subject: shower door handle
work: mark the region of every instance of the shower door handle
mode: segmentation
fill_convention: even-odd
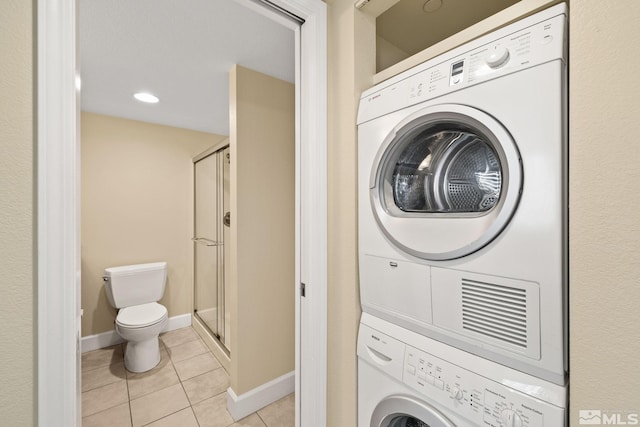
[[[193,241],[196,243],[205,244],[203,245],[210,246],[218,246],[222,245],[222,243],[210,240],[211,239],[201,238],[192,238],[192,242]]]

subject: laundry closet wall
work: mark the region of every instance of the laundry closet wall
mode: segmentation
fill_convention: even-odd
[[[37,265],[36,250],[37,240],[36,169],[35,110],[34,91],[36,78],[35,67],[35,2],[19,0],[1,0],[0,5],[0,144],[0,239],[0,270],[2,274],[0,281],[0,317],[3,326],[0,336],[4,347],[0,352],[0,376],[2,383],[0,390],[0,424],[12,426],[28,426],[37,424],[37,338],[34,334],[37,327]]]
[[[638,321],[640,262],[640,226],[638,222],[640,207],[640,173],[637,141],[631,136],[640,134],[640,108],[638,104],[640,61],[630,43],[640,38],[637,21],[640,16],[640,3],[636,0],[618,0],[612,3],[593,0],[571,0],[569,20],[570,38],[569,115],[570,130],[569,200],[570,331],[570,426],[579,425],[579,410],[621,411],[621,420],[626,421],[627,411],[640,415],[640,398],[638,394],[640,371],[637,367],[640,350],[640,336]],[[615,69],[615,78],[610,78],[611,69]],[[611,66],[623,63],[624,67]]]
[[[224,136],[83,112],[81,126],[81,157],[82,293],[82,307],[84,311],[82,322],[82,335],[86,336],[112,330],[115,311],[108,303],[103,287],[102,275],[105,267],[159,261],[168,262],[168,278],[164,297],[160,302],[167,307],[170,317],[191,312],[193,295],[191,253],[193,226],[193,169],[192,157],[223,140]]]

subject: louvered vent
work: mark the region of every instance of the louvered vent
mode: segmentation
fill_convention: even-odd
[[[527,321],[527,290],[523,289],[471,280],[462,278],[462,321],[464,329],[525,349],[528,347]]]

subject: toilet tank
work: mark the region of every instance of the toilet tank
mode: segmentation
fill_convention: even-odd
[[[111,305],[116,308],[121,308],[159,301],[163,297],[166,282],[167,262],[150,263],[113,267],[105,269],[104,278],[105,291],[108,299]]]

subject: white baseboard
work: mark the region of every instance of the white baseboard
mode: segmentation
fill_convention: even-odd
[[[192,325],[192,315],[189,313],[175,316],[169,318],[169,322],[166,331],[170,331],[190,326]]]
[[[82,353],[103,348],[122,343],[123,339],[113,330],[102,333],[90,336],[82,337],[81,341],[81,345]]]
[[[235,421],[237,421],[262,408],[295,391],[295,372],[292,371],[284,375],[238,396],[237,396],[230,386],[227,390],[227,409]]]
[[[115,330],[111,330],[103,333],[82,337],[81,344],[82,353],[103,348],[122,343],[124,340],[117,334]],[[164,332],[191,326],[191,314],[187,313],[169,318],[167,328]]]

